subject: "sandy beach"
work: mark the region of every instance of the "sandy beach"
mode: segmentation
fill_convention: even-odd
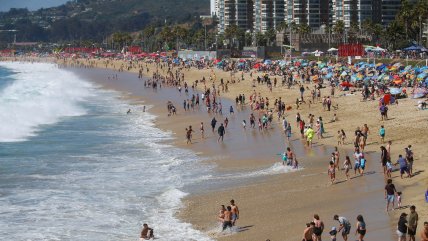
[[[400,100],[398,105],[390,106],[389,121],[380,121],[377,101],[363,101],[358,91],[355,95],[344,96],[338,89],[332,101],[334,105],[338,104],[339,109],[329,112],[323,110],[321,103],[305,104],[296,110],[294,103],[299,94],[298,88],[275,87],[272,92],[264,85],[252,87],[252,81],[259,73],[254,73],[252,78],[247,73],[243,74],[245,80],[230,85],[228,93],[221,93],[224,113],[234,103],[233,99],[241,93],[250,96],[254,89],[263,96],[267,96],[272,103],[275,98],[281,97],[286,104],[292,106],[292,110],[286,112],[286,117],[293,125],[291,143],[286,142],[279,122],[275,120],[272,129],[262,133],[257,130],[243,130],[241,123],[243,119],[247,119],[251,111],[248,106],[235,110],[234,116],[226,115],[230,121],[224,143],[217,143],[216,135],[210,132],[209,122],[214,117],[202,110],[184,112],[180,103],[188,97],[174,89],[164,87],[156,92],[144,88],[142,80],[137,78],[138,68],[129,69],[130,73],[116,71],[123,63],[119,61],[109,65],[106,70],[86,68],[69,68],[73,71],[92,80],[106,88],[123,92],[125,97],[138,104],[151,106],[149,111],[158,116],[155,124],[162,129],[175,133],[175,145],[193,150],[205,160],[216,165],[218,172],[238,176],[242,173],[251,173],[263,170],[271,170],[272,166],[281,161],[277,154],[284,151],[284,148],[290,146],[296,154],[302,168],[300,170],[259,176],[243,183],[236,179],[236,183],[229,186],[218,186],[210,190],[187,197],[185,201],[186,205],[178,215],[182,219],[191,223],[196,228],[219,240],[300,240],[306,223],[312,220],[313,214],[318,213],[326,225],[326,231],[339,224],[331,219],[335,213],[349,218],[353,226],[351,233],[353,238],[355,218],[359,213],[364,216],[368,226],[367,240],[392,240],[396,237],[395,233],[396,223],[401,212],[408,212],[408,205],[415,205],[419,214],[420,224],[427,220],[428,210],[424,198],[424,193],[428,185],[426,154],[424,150],[428,114],[423,111],[417,111],[415,100],[409,99]],[[414,177],[401,179],[398,172],[393,172],[393,180],[398,190],[403,192],[403,205],[407,208],[385,213],[384,189],[385,181],[381,168],[379,154],[380,140],[378,133],[380,125],[384,125],[386,129],[386,141],[392,141],[391,158],[395,162],[399,154],[404,154],[404,147],[411,145],[415,155]],[[346,155],[352,156],[353,131],[364,124],[368,124],[370,131],[365,151],[368,162],[365,176],[352,178],[347,182],[342,171],[337,174],[337,184],[330,185],[327,169],[333,147],[337,145],[336,132],[342,128],[347,134],[347,144],[339,147],[342,163]],[[325,138],[319,140],[315,139],[314,147],[310,149],[304,146],[295,123],[295,116],[298,111],[306,121],[309,113],[324,117],[326,133]],[[239,232],[232,234],[218,234],[219,226],[216,217],[221,204],[227,205],[233,197],[242,212],[237,224],[241,228]],[[220,78],[232,81],[230,73],[215,69],[191,70],[183,72],[188,83],[215,75],[217,85]],[[184,130],[190,124],[196,130],[193,144],[186,144]],[[178,108],[178,116],[167,117],[166,100],[171,100]],[[198,131],[201,120],[205,123],[206,138],[202,139]],[[94,63],[92,67],[105,68],[102,60]],[[156,68],[153,64],[149,64],[148,78]],[[322,89],[322,95],[330,95],[329,89]],[[338,121],[329,123],[335,112]],[[118,74],[118,80],[109,79],[108,76]],[[309,91],[305,91],[305,98],[309,98]],[[225,117],[216,116],[220,122]],[[198,90],[204,89],[200,83]],[[236,82],[240,73],[235,76]],[[212,85],[207,80],[207,86]],[[324,234],[324,239],[329,238]]]

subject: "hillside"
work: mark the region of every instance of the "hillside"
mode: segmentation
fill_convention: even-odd
[[[32,12],[25,9],[12,9],[8,12],[0,13],[0,29],[15,29],[20,30],[16,33],[18,41],[70,41],[84,39],[90,39],[100,41],[114,32],[132,32],[139,31],[150,24],[157,26],[161,26],[166,22],[170,24],[182,23],[194,21],[197,16],[209,14],[209,0],[76,0],[57,7],[42,9]],[[6,42],[10,42],[11,37],[4,33],[0,34],[0,41]]]

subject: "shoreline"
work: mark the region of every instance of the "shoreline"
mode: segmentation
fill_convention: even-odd
[[[284,175],[280,175],[268,176],[264,177],[260,180],[252,182],[246,185],[241,185],[237,187],[226,188],[226,190],[214,190],[207,193],[197,194],[191,194],[185,198],[186,207],[178,216],[185,221],[194,224],[196,228],[210,235],[211,230],[210,229],[211,226],[205,226],[196,223],[201,222],[203,223],[207,221],[199,217],[209,215],[208,220],[215,220],[212,215],[216,213],[214,208],[218,207],[217,201],[214,197],[223,196],[224,201],[228,199],[225,195],[225,193],[234,192],[242,194],[232,195],[230,196],[242,196],[242,198],[235,198],[242,201],[239,202],[244,202],[247,198],[244,197],[246,193],[252,193],[251,195],[255,194],[248,190],[248,186],[253,187],[257,189],[266,185],[271,187],[265,187],[262,189],[271,190],[278,189],[280,183],[287,182],[291,182],[295,179],[300,179],[299,182],[303,179],[309,179],[303,182],[307,184],[312,183],[317,181],[319,177],[323,178],[324,172],[324,165],[321,164],[319,158],[315,157],[316,158],[308,158],[307,160],[303,161],[304,158],[299,158],[304,162],[308,162],[312,159],[313,164],[306,164],[308,167],[300,171],[292,173],[288,173]],[[216,151],[204,151],[203,148],[209,149],[206,143],[199,145],[197,142],[193,145],[184,145],[180,140],[180,136],[176,133],[179,133],[179,129],[183,128],[183,124],[176,126],[172,126],[168,124],[170,118],[166,117],[159,117],[156,122],[156,126],[160,127],[161,129],[172,130],[175,136],[177,141],[173,144],[184,148],[188,148],[194,151],[205,157],[213,157],[212,155]],[[201,210],[197,210],[196,212],[203,210],[210,210],[211,215],[206,213],[200,214],[196,214],[201,220],[196,220],[188,217],[195,216],[195,214],[193,211],[189,212],[189,204],[202,203],[209,204],[214,202],[217,205],[211,205],[213,209],[211,210],[204,206],[200,206]],[[300,236],[301,230],[298,230],[298,227],[305,223],[303,220],[310,218],[301,218],[306,213],[303,211],[297,212],[296,216],[291,219],[294,220],[301,220],[303,221],[290,229],[293,230],[297,230],[297,232],[290,231],[289,236],[295,238]],[[249,160],[243,157],[241,165],[234,163],[228,166],[227,170],[240,171],[250,171],[243,168],[236,168],[241,166],[244,161],[248,165],[254,167],[251,169],[257,168],[266,167],[266,165],[255,165]],[[319,212],[322,216],[322,213],[327,213],[328,207],[324,207],[324,205],[330,204],[333,207],[340,206],[344,202],[349,202],[353,199],[348,197],[347,200],[336,201],[332,199],[333,197],[332,194],[330,198],[323,199],[323,208],[323,212]],[[209,162],[213,162],[219,165],[218,171],[222,172],[225,169],[221,167],[227,165],[224,161],[231,161],[229,160],[237,161],[237,156],[232,154],[232,157],[230,156],[222,160],[217,158],[216,157],[214,161],[209,159]],[[328,159],[331,148],[320,146],[319,148],[323,150],[310,151],[312,156],[318,156],[323,155],[323,159]],[[372,224],[371,227],[374,227],[379,230],[385,230],[383,232],[379,231],[379,237],[385,237],[385,235],[390,234],[392,230],[389,230],[389,223],[385,226]],[[194,119],[193,117],[202,117],[206,114],[200,113],[192,113],[189,117],[189,115],[182,116],[179,120],[180,123],[188,121]],[[244,240],[249,239],[247,235],[240,237],[237,234],[232,236],[218,237],[221,240]],[[142,98],[146,101],[144,102],[155,106],[162,104],[157,100],[153,100],[153,96],[148,97],[146,96]],[[282,135],[275,131],[267,138],[272,141],[274,135],[276,139],[275,143],[282,138]],[[161,116],[162,112],[160,107],[153,107],[150,111],[157,116]],[[313,193],[311,195],[319,196],[325,191],[322,189],[328,186],[327,181],[326,183],[316,187],[316,188],[320,188],[318,195]],[[300,192],[308,191],[308,188],[302,187],[296,188],[301,190],[294,190],[298,196],[304,195]],[[279,157],[272,156],[268,162],[270,164],[275,163],[279,163]],[[378,215],[382,213],[378,210],[374,209],[369,209],[369,212],[367,212],[366,216],[370,216],[370,214],[375,213]],[[331,193],[335,193],[337,192],[345,194],[346,192],[346,187],[343,186],[337,190],[332,191]],[[254,230],[248,229],[248,235],[254,236],[254,232],[260,232],[261,229],[252,229]],[[239,130],[233,129],[234,128],[232,124],[235,120],[231,119],[231,131],[236,132],[240,135]],[[367,199],[371,200],[376,197],[376,193],[372,193],[370,196],[366,195]],[[308,169],[313,165],[316,169],[316,173],[309,172]],[[299,138],[291,142],[298,142],[294,145],[302,147]],[[266,152],[270,152],[274,150],[259,148],[263,151],[263,155],[266,155]],[[296,207],[289,206],[285,212],[289,212],[296,208]],[[332,223],[327,220],[328,215],[325,214],[326,223]],[[128,88],[132,86],[131,90],[136,88],[132,83]],[[307,195],[302,199],[311,200]],[[388,220],[383,219],[380,223],[388,222]],[[110,86],[109,88],[112,88],[118,90],[118,86],[114,87]],[[360,184],[354,183],[354,189]],[[314,192],[314,188],[310,188],[309,187],[309,191]],[[122,89],[119,91],[126,92],[130,90],[126,90]],[[244,115],[248,114],[248,111],[243,111]],[[231,141],[230,145],[232,146],[236,143]],[[239,154],[244,150],[238,149]],[[135,94],[131,94],[131,100]],[[280,127],[276,124],[275,129]],[[120,84],[124,84],[122,79]],[[211,141],[211,145],[216,142]],[[252,161],[257,162],[257,158]],[[293,194],[292,198],[297,198]],[[305,205],[310,206],[310,202]],[[331,212],[336,209],[330,209]],[[252,226],[250,224],[243,226]],[[194,124],[197,120],[193,120]],[[302,156],[302,152],[298,154]],[[291,186],[295,186],[298,184],[294,184]],[[160,93],[155,93],[156,96]],[[269,218],[272,218],[272,213]],[[129,81],[134,82],[133,79]],[[173,92],[177,90],[172,89]],[[150,99],[152,97],[151,101],[146,99]],[[236,113],[239,115],[240,111]],[[272,186],[272,182],[274,182],[273,187]],[[300,197],[296,199],[301,200]],[[135,80],[135,81],[142,81],[140,80]],[[237,124],[239,126],[239,120]],[[281,145],[278,145],[280,149]],[[282,179],[281,176],[285,176]],[[302,178],[303,175],[306,178]],[[243,231],[242,234],[246,234]],[[253,141],[251,144],[254,145]],[[377,188],[380,189],[379,185]],[[316,210],[313,211],[315,214]],[[161,90],[164,91],[165,88]],[[226,143],[228,141],[226,138]],[[250,142],[252,140],[247,140]],[[241,209],[246,206],[241,207]],[[133,77],[136,79],[136,76]],[[212,200],[211,202],[208,200]],[[212,147],[213,145],[209,146]]]
[[[203,216],[210,215],[206,212],[208,210],[213,214],[217,213],[218,204],[214,201],[210,201],[216,205],[212,207],[212,211],[205,206],[200,206],[189,211],[189,204],[196,205],[201,205],[201,203],[205,203],[206,206],[208,201],[214,197],[223,195],[222,199],[225,205],[229,198],[225,196],[229,190],[219,191],[209,194],[204,197],[204,195],[191,195],[185,200],[187,204],[187,208],[185,208],[181,215],[179,216],[185,220],[189,220],[196,228],[204,230],[209,226],[203,223],[207,223],[207,220],[212,220],[215,224],[215,217],[211,216],[212,217],[203,219]],[[404,206],[408,203],[417,203],[417,211],[419,212],[420,220],[423,222],[427,212],[424,212],[426,209],[423,204],[423,192],[418,194],[417,193],[417,189],[425,188],[423,186],[427,179],[423,173],[426,163],[414,162],[422,166],[416,166],[415,169],[420,171],[419,173],[423,175],[418,175],[411,179],[410,179],[409,183],[406,183],[407,178],[402,181],[396,179],[396,171],[394,174],[394,182],[401,188],[396,188],[400,190],[404,187],[404,192],[405,196],[404,201]],[[231,166],[228,160],[218,158],[214,161],[218,166],[218,171],[231,170],[242,170],[243,165],[251,166],[250,170],[254,170],[261,167],[267,167],[274,162],[279,162],[279,157],[272,157],[268,160],[264,160],[262,165],[258,160],[261,157],[254,158],[254,160],[244,160],[248,157],[244,156],[243,155],[242,160],[234,162]],[[341,111],[343,108],[353,110],[355,102],[345,101],[345,103],[340,102],[340,108],[338,112],[338,116],[339,120],[337,123],[327,123],[325,127],[329,130],[333,130],[338,127],[342,123],[347,123],[351,116],[342,115]],[[325,160],[323,165],[311,167],[314,170],[322,170],[318,173],[309,173],[301,174],[300,172],[292,173],[288,173],[283,176],[288,176],[309,175],[314,175],[312,176],[306,176],[302,178],[307,179],[309,183],[319,180],[310,178],[320,174],[322,183],[324,181],[328,182],[328,178],[326,174],[322,176],[326,169]],[[259,229],[259,226],[255,226],[254,228],[249,228],[249,230],[232,236],[221,237],[220,240],[246,240],[245,238],[249,236],[253,238],[255,234],[265,233],[265,230]],[[264,186],[270,185],[268,183],[276,182],[277,185],[270,190],[275,190],[275,192],[279,190],[280,184],[288,181],[292,181],[285,178],[284,180],[277,176],[282,176],[284,175],[275,175],[275,176],[264,178],[264,180],[257,184],[250,184],[251,187],[258,190],[261,186],[266,185]],[[246,204],[242,204],[247,201],[246,199],[259,197],[255,193],[248,189],[248,187],[238,187],[236,192],[239,192],[238,197],[240,196],[243,198],[238,198],[234,197],[237,201],[241,209],[244,207],[246,210]],[[410,142],[413,146],[413,150],[415,151],[416,162],[424,159],[426,154],[423,151],[423,142],[415,136],[410,141],[416,139],[416,142]],[[188,146],[184,144],[180,141],[182,136],[177,133],[182,133],[184,138],[184,131],[180,132],[186,126],[182,124],[176,124],[176,126],[171,126],[169,130],[173,131],[177,141],[174,142],[174,145],[181,147],[188,148]],[[198,153],[198,155],[207,156],[212,156],[213,154],[217,154],[219,150],[223,150],[219,148],[215,148],[212,150],[208,150],[211,148],[201,148],[196,144],[197,147],[194,145],[190,148]],[[400,141],[400,138],[396,136],[407,136],[410,134],[405,132],[406,130],[394,130],[394,132],[390,131],[391,135],[393,142],[393,147],[398,143],[403,145],[405,141]],[[378,188],[377,186],[377,192],[373,192],[373,190],[365,188],[373,197],[381,196],[383,200],[383,182]],[[300,239],[300,234],[303,230],[303,226],[305,222],[295,224],[297,225],[291,229],[298,229],[294,233],[290,233],[290,235],[296,235],[290,237],[299,237]],[[397,219],[395,218],[400,214],[396,210],[391,216],[389,228],[391,228],[390,234],[392,235],[395,224]],[[380,170],[380,166],[377,161],[375,156],[373,159],[369,159],[369,168],[378,171]],[[166,121],[162,121],[162,119],[168,119],[161,117],[164,112],[160,111],[161,107],[160,106],[158,115],[155,110],[154,114],[160,116],[157,120],[155,124],[158,126],[167,125]],[[332,193],[341,192],[345,192],[344,185],[336,185],[331,188],[325,189]],[[367,111],[362,113],[358,113],[359,120],[364,119],[365,121],[369,121],[368,117],[373,115],[374,111]],[[396,125],[400,126],[401,116],[400,116],[383,123],[393,124],[389,127],[393,129]],[[403,125],[406,124],[406,128],[410,128],[412,133],[420,133],[420,130],[424,128],[426,124],[422,124],[422,128],[416,128],[419,126],[409,126],[410,123],[403,123]],[[297,214],[292,219],[296,222],[299,218],[302,219],[301,215],[307,215],[306,220],[310,220],[312,212],[305,212]],[[253,89],[249,88],[249,81],[245,82],[243,81],[231,87],[231,91],[235,89],[235,88],[239,90],[241,86],[243,90],[247,83],[248,86],[247,89]],[[322,140],[322,145],[327,145],[334,146],[335,138],[331,137],[326,139]],[[330,224],[330,216],[332,216],[320,211],[318,213],[321,217],[326,223]],[[400,105],[397,107],[403,108],[402,105],[406,107],[411,107],[411,99],[407,99],[403,101],[400,101]],[[373,102],[367,102],[365,103],[357,103],[359,109],[361,106],[365,106],[366,110],[377,103]],[[372,152],[376,150],[375,141],[369,141],[370,146],[367,146],[366,151]],[[189,121],[193,119],[192,117],[199,116],[196,114],[194,115],[186,115],[186,117],[180,118],[178,122],[182,122]],[[191,70],[191,72],[195,72],[196,78],[199,78],[201,74],[206,74],[208,70],[201,71],[195,70]],[[275,223],[279,221],[272,220],[272,216],[276,213],[270,213],[271,217],[267,218],[265,216],[264,220],[267,222]],[[287,120],[293,123],[294,118],[293,113],[295,113],[294,110],[288,115]],[[319,110],[315,110],[314,108],[305,108],[306,106],[302,107],[314,113],[318,117]],[[369,220],[366,221],[369,223],[370,230],[368,236],[370,241],[373,235],[370,231],[371,231],[373,227]],[[396,151],[400,148],[393,148],[392,152],[393,160],[395,159],[394,157],[397,153],[402,151]],[[376,136],[376,131],[375,126],[372,126],[369,124],[372,130],[371,136]],[[287,92],[292,96],[297,94],[297,89],[293,89]],[[248,209],[258,208],[253,202],[252,204],[248,204]],[[276,230],[272,228],[268,228],[266,231],[278,232],[281,230]],[[276,96],[274,95],[280,94],[276,88],[271,95]],[[232,93],[225,93],[229,98],[234,96],[233,95],[236,91]],[[263,89],[258,88],[263,92],[268,92],[267,88],[262,87]],[[296,133],[296,128],[293,128],[293,136],[295,139]],[[261,139],[259,143],[267,143],[266,139]],[[353,225],[353,216],[347,216],[350,220]],[[350,133],[348,127],[347,132],[348,136],[351,137],[353,133]],[[357,190],[362,189],[358,185],[353,187]],[[159,100],[158,100],[158,105],[166,105]],[[240,122],[238,121],[236,130],[240,128]],[[282,202],[277,200],[279,202],[273,202],[270,204],[274,205]],[[383,208],[384,202],[377,204]],[[344,154],[342,150],[341,160],[343,161]],[[372,179],[371,183],[378,183],[380,180],[373,181]],[[252,216],[258,218],[259,212]],[[224,72],[222,76],[227,76],[228,72]],[[259,200],[260,206],[264,206],[261,200]],[[339,97],[338,99],[345,99],[349,97]],[[332,131],[327,134],[333,134],[335,137],[334,131]],[[420,118],[412,121],[420,122]],[[397,111],[395,106],[390,109]],[[304,168],[303,172],[306,172],[308,168]],[[207,122],[206,129],[210,128]],[[332,202],[326,201],[327,204],[332,204]],[[136,86],[130,86],[131,90]],[[350,97],[355,101],[356,97]],[[373,203],[368,202],[367,205],[371,205]],[[199,218],[191,218],[195,216],[199,216]],[[280,236],[274,236],[274,238],[280,238]],[[217,74],[221,77],[221,72]],[[332,114],[330,113],[320,112],[326,114]],[[336,204],[340,205],[341,201]],[[261,238],[269,238],[267,237],[258,237]],[[131,100],[134,97],[130,96]],[[348,114],[353,113],[348,111]],[[374,116],[377,116],[376,113],[374,113]],[[277,207],[272,207],[276,210]],[[265,187],[266,190],[270,188]],[[317,212],[315,209],[313,213]],[[113,69],[112,72],[116,72]],[[137,77],[135,74],[135,80]],[[291,96],[290,99],[294,99]],[[406,140],[408,144],[409,140]],[[376,175],[370,175],[372,176],[378,176]],[[363,195],[368,193],[362,193]],[[410,196],[414,196],[411,199]],[[347,210],[344,207],[343,210]],[[382,214],[385,214],[384,210]],[[78,70],[80,68],[75,68]],[[198,122],[193,122],[196,124]],[[352,129],[352,124],[350,124]],[[369,214],[374,214],[369,212]],[[180,107],[180,104],[177,105]],[[327,117],[326,120],[330,117]],[[360,126],[361,124],[356,125]],[[380,190],[382,193],[379,193]],[[275,133],[277,134],[277,130]],[[328,151],[325,153],[329,153]],[[328,154],[326,157],[328,158]],[[281,209],[281,211],[285,211]],[[328,222],[325,220],[329,220]],[[327,210],[328,208],[324,209]]]

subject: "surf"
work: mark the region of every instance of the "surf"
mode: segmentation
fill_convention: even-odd
[[[59,122],[64,118],[84,115],[87,111],[79,104],[87,97],[91,95],[90,91],[91,83],[79,80],[76,75],[65,70],[59,69],[53,64],[39,64],[8,62],[0,63],[0,67],[13,71],[13,74],[9,75],[8,84],[3,87],[0,91],[0,124],[0,142],[16,142],[25,141],[34,136],[41,130],[42,126],[54,124]]]

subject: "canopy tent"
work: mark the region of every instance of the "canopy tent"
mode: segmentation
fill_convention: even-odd
[[[422,46],[414,45],[403,49],[405,51],[413,51],[424,52],[428,52],[428,49]]]

